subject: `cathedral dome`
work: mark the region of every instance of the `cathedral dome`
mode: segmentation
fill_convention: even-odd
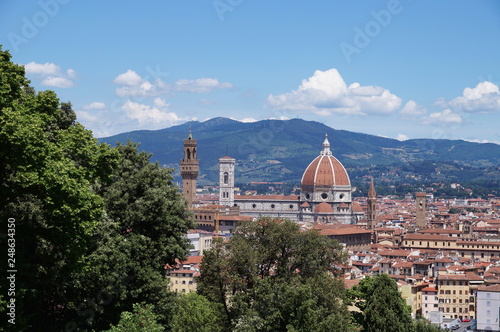
[[[303,188],[310,187],[323,187],[346,186],[350,186],[350,179],[344,167],[332,154],[327,136],[323,143],[323,149],[318,157],[315,158],[309,165],[305,171],[302,178],[301,184]]]

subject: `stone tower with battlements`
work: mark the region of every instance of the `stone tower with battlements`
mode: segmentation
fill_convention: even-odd
[[[367,223],[368,229],[374,229],[374,228],[376,224],[376,192],[374,186],[373,178],[372,177],[370,184],[367,200]]]
[[[184,140],[184,158],[180,162],[180,173],[183,181],[182,186],[182,193],[187,202],[189,207],[192,208],[193,204],[196,200],[196,181],[199,171],[199,161],[197,158],[197,141],[193,139],[191,131],[190,132],[188,138]]]
[[[420,193],[416,193],[416,227],[422,229],[422,228],[426,228],[427,224],[426,215],[426,193],[424,192],[418,192]]]

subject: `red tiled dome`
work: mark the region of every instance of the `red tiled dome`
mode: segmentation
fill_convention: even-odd
[[[311,162],[304,173],[301,182],[302,186],[310,186],[331,187],[337,185],[341,185],[350,186],[350,179],[343,165],[331,154],[330,145],[326,137],[323,146],[323,152]]]

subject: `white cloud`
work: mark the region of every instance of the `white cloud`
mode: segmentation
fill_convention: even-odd
[[[93,102],[89,104],[84,106],[83,109],[89,110],[90,109],[102,109],[106,108],[106,105],[104,103],[100,102]]]
[[[500,111],[500,90],[498,86],[488,81],[485,81],[478,84],[473,88],[466,87],[463,91],[462,96],[457,97],[449,101],[442,99],[436,100],[436,105],[444,108],[448,108],[456,112],[464,111],[467,112],[471,112],[488,113]]]
[[[64,77],[48,76],[42,80],[41,84],[45,86],[64,88],[74,87],[74,82],[69,79]]]
[[[45,77],[49,75],[58,76],[56,75],[61,75],[61,68],[55,64],[53,63],[46,62],[45,64],[39,64],[34,62],[30,62],[24,66],[25,68],[26,74],[33,74],[38,75],[42,77]]]
[[[173,125],[184,119],[178,117],[176,113],[168,111],[168,104],[162,102],[162,106],[159,106],[160,102],[158,100],[155,105],[156,106],[151,106],[131,101],[127,101],[122,107],[126,114],[129,119],[135,120],[141,125],[151,124],[156,127],[160,126]]]
[[[238,121],[241,121],[239,122],[250,123],[256,122],[259,121],[255,119],[250,117],[246,117],[248,118],[244,118]]]
[[[432,113],[427,117],[423,118],[423,122],[426,124],[447,124],[460,123],[462,122],[462,118],[459,113],[454,113],[451,109],[446,109],[441,112],[438,112]]]
[[[200,78],[192,80],[188,79],[181,79],[172,84],[166,83],[159,79],[156,79],[153,83],[139,76],[135,71],[129,70],[126,72],[119,75],[114,79],[114,84],[123,85],[115,90],[118,96],[132,96],[153,97],[163,95],[171,95],[175,92],[208,93],[216,89],[225,89],[232,88],[233,85],[227,82],[221,82],[213,78]]]
[[[68,69],[66,72],[66,76],[70,79],[77,79],[77,76],[76,71],[75,71],[72,69]]]
[[[392,113],[400,107],[401,103],[401,99],[386,89],[376,86],[362,86],[358,83],[354,83],[348,86],[347,85],[337,70],[335,68],[325,71],[317,70],[310,78],[303,80],[298,89],[279,95],[269,95],[267,101],[267,105],[274,109],[287,110],[299,112],[305,111],[325,116],[336,113],[365,115],[370,114],[387,114]]]
[[[468,142],[479,143],[487,143],[500,144],[500,141],[494,141],[484,140],[474,139],[460,138],[463,140]]]
[[[134,71],[129,69],[127,72],[121,74],[116,77],[113,82],[116,84],[120,85],[135,86],[142,84],[145,80],[141,77]]]
[[[64,74],[60,68],[57,64],[47,62],[43,64],[41,64],[34,62],[30,62],[24,66],[27,75],[34,75],[36,80],[41,80],[41,84],[45,86],[64,88],[72,87],[75,85],[73,81],[77,78],[77,73],[72,69],[68,69]]]
[[[192,80],[184,79],[179,80],[174,83],[174,89],[177,91],[183,91],[199,93],[204,93],[209,92],[215,89],[224,89],[233,88],[232,84],[225,82],[220,82],[216,79],[212,78],[201,78]]]
[[[405,141],[409,139],[407,135],[403,134],[398,134],[396,138],[397,140],[401,141]]]
[[[418,105],[415,101],[411,100],[409,100],[401,110],[400,113],[405,116],[411,116],[409,117],[415,116],[419,116],[424,115],[427,111],[425,107],[423,106]]]
[[[76,111],[78,121],[81,122],[81,121],[86,122],[98,122],[100,118],[98,115],[90,113],[90,112],[79,110]]]

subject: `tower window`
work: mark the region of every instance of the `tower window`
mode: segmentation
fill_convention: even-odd
[[[191,158],[191,154],[190,149],[186,149],[186,151],[187,159],[190,160]]]
[[[228,184],[228,172],[224,172],[223,177],[223,182],[224,184]]]

